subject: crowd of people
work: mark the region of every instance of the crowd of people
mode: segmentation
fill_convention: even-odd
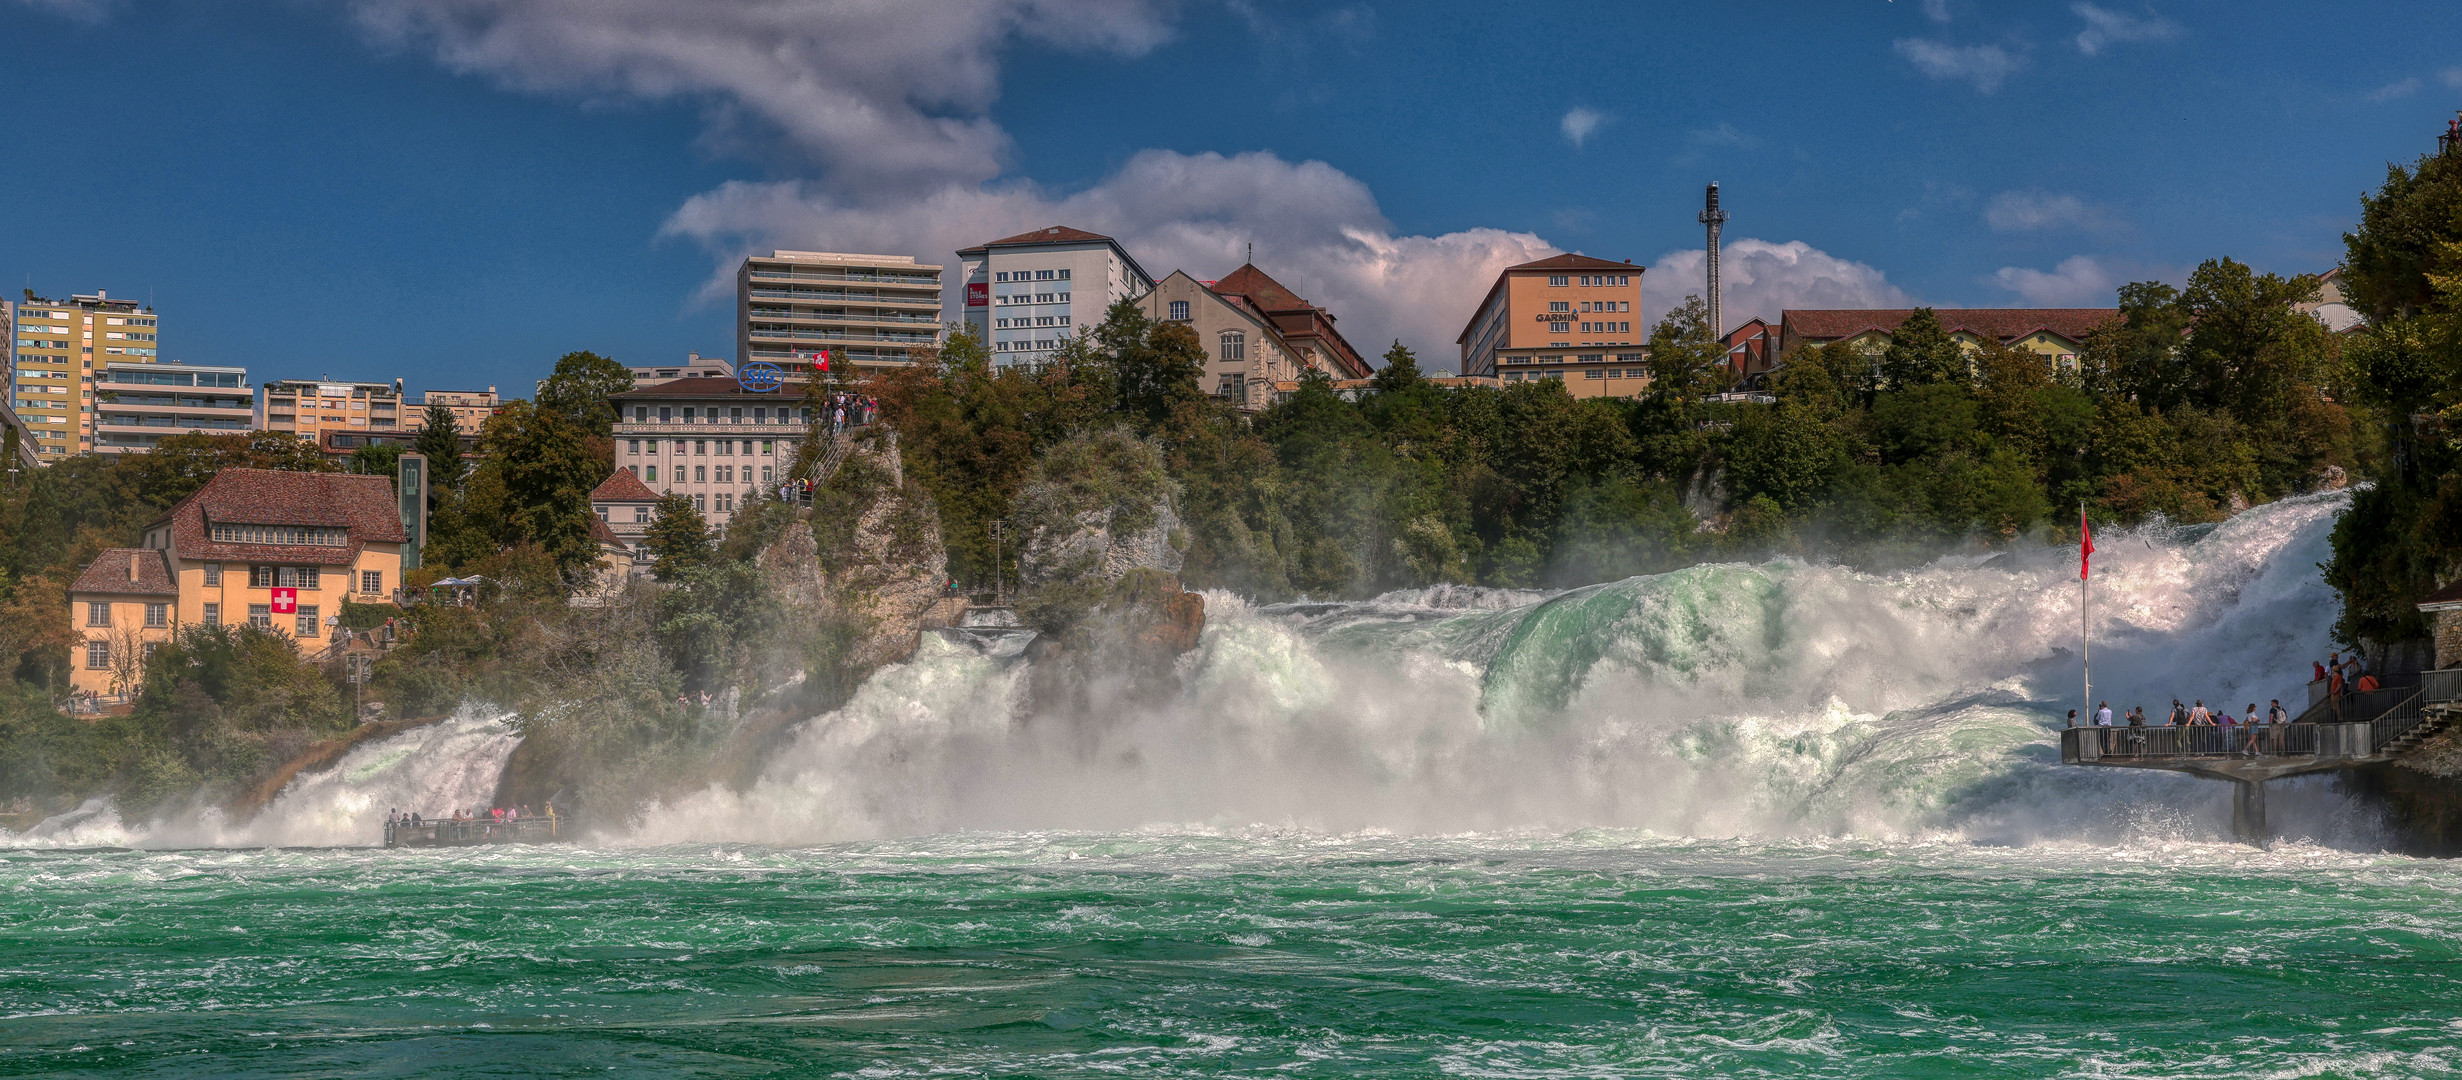
[[[2168,711],[2159,718],[2150,718],[2141,705],[2116,716],[2108,699],[2100,702],[2082,725],[2104,729],[2194,728],[2227,729],[2232,733],[2198,737],[2201,743],[2250,755],[2258,754],[2280,742],[2276,726],[2290,724],[2300,715],[2272,698],[2263,709],[2249,701],[2235,714],[2226,703],[2209,707],[2201,698],[2185,703],[2173,698]],[[2380,677],[2369,671],[2361,655],[2332,653],[2327,660],[2314,662],[2311,686],[2321,685],[2322,698],[2338,702],[2346,694],[2370,693],[2382,688]],[[2072,708],[2067,717],[2069,727],[2082,726],[2079,711]],[[2112,731],[2102,735],[2108,749],[2115,742]],[[2142,735],[2133,734],[2126,737],[2133,742],[2144,742]],[[2332,715],[2339,718],[2339,708]]]
[[[855,426],[867,425],[877,419],[878,403],[866,395],[841,392],[829,395],[824,413],[831,434],[835,435]]]
[[[416,811],[406,813],[389,808],[386,823],[389,829],[398,827],[419,828],[476,823],[492,826],[510,824],[522,819],[543,816],[533,812],[527,805],[457,808],[444,817],[427,817]],[[544,817],[551,820],[556,816],[552,804],[548,804]]]

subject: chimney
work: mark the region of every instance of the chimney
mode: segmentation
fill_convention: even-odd
[[[138,560],[140,556],[136,553],[132,552],[128,561],[128,580],[133,583],[139,580],[139,571]]]
[[[1719,203],[1719,183],[1711,182],[1706,189],[1705,208],[1696,219],[1707,228],[1706,302],[1708,310],[1709,330],[1713,338],[1723,338],[1724,329],[1721,311],[1719,270],[1720,236],[1722,226],[1729,219]]]

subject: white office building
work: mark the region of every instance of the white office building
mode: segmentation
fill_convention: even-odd
[[[1112,302],[1138,297],[1153,289],[1156,283],[1113,238],[1072,228],[1055,226],[990,242],[958,251],[965,290],[965,321],[975,335],[986,342],[996,365],[1040,363],[1070,335],[1099,325]]]

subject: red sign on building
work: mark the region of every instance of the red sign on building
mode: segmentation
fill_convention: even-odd
[[[966,307],[989,307],[989,292],[988,283],[975,282],[966,284]]]
[[[297,588],[278,587],[271,590],[271,600],[270,607],[271,613],[281,615],[296,615],[297,605]]]

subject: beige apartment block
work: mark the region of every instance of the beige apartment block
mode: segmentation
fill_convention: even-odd
[[[911,256],[775,250],[768,256],[749,256],[738,269],[738,363],[768,362],[785,367],[805,362],[799,358],[825,350],[844,358],[848,373],[909,363],[912,348],[939,342],[942,266],[921,263]]]
[[[103,365],[96,379],[94,451],[108,455],[151,452],[165,437],[187,433],[238,434],[254,429],[255,395],[244,367],[115,361]]]
[[[1631,397],[1647,388],[1647,327],[1639,321],[1643,267],[1568,253],[1503,269],[1458,338],[1462,376],[1496,379],[1503,384],[1554,379],[1576,397]]]
[[[472,439],[479,435],[485,422],[501,409],[502,404],[496,387],[491,385],[483,391],[445,391],[431,390],[424,393],[422,402],[404,418],[404,427],[413,430],[424,429],[426,410],[436,406],[444,406],[452,412],[458,434]]]
[[[115,362],[146,364],[158,361],[158,318],[151,308],[98,291],[91,295],[74,295],[63,301],[28,296],[15,310],[12,339],[15,359],[10,381],[11,401],[33,443],[38,460],[47,463],[96,447],[95,379],[105,365]]]
[[[327,430],[349,433],[377,433],[416,430],[405,418],[401,379],[389,383],[341,382],[322,380],[279,380],[264,385],[262,418],[264,430],[294,433],[321,445],[326,442],[321,433]]]

